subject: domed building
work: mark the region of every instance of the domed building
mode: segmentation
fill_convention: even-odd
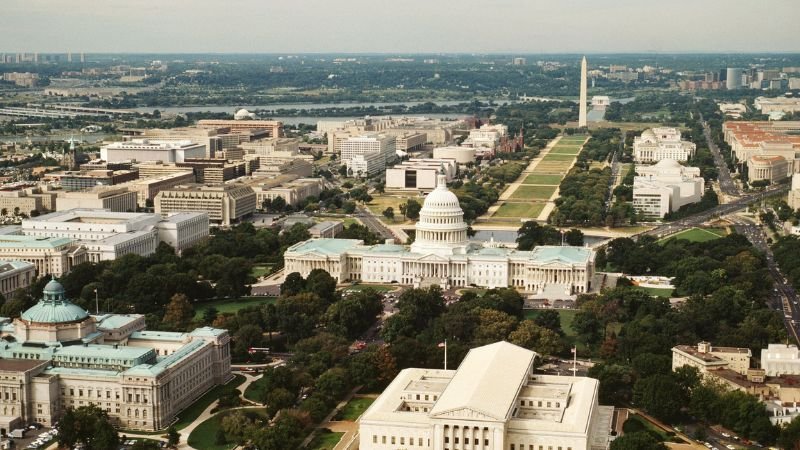
[[[633,145],[634,158],[636,163],[653,163],[668,159],[679,161],[688,161],[694,154],[696,150],[696,145],[692,142],[681,140],[681,133],[677,128],[661,127],[644,130],[640,136],[635,137]]]
[[[48,426],[57,421],[66,409],[93,404],[106,411],[117,425],[131,429],[154,430],[166,428],[180,411],[188,406],[209,389],[228,380],[230,376],[229,336],[226,330],[205,327],[186,333],[146,331],[144,316],[136,314],[91,314],[68,299],[64,287],[55,279],[45,285],[41,299],[15,319],[0,318],[0,390],[5,393],[0,398],[0,434],[36,422]]]
[[[256,119],[256,115],[254,113],[250,113],[248,110],[244,109],[239,109],[234,115],[234,120],[254,120]]]
[[[499,246],[492,241],[483,243],[470,241],[457,195],[447,189],[445,175],[439,175],[436,188],[426,197],[415,230],[415,241],[409,247],[390,243],[369,246],[356,239],[312,239],[292,245],[284,254],[285,274],[297,272],[305,277],[314,269],[323,269],[338,281],[354,281],[384,283],[396,283],[418,287],[437,285],[443,288],[475,286],[489,288],[514,287],[521,291],[551,298],[563,298],[589,291],[594,273],[594,252],[589,248],[565,246],[540,246],[530,251],[520,251]]]

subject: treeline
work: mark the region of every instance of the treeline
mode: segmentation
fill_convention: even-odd
[[[671,92],[655,92],[649,93],[637,94],[635,99],[627,103],[613,102],[607,107],[604,118],[608,121],[617,122],[645,122],[660,121],[676,123],[680,123],[689,119],[689,113],[692,109],[693,95]]]
[[[723,238],[701,243],[678,239],[657,242],[653,237],[643,236],[637,241],[625,238],[613,240],[597,254],[597,270],[620,271],[629,274],[653,274],[675,277],[676,295],[688,298],[681,306],[673,307],[665,298],[654,298],[646,292],[633,286],[622,286],[593,295],[579,296],[579,310],[571,326],[578,334],[577,342],[586,343],[585,352],[603,358],[603,362],[592,368],[589,375],[600,380],[600,401],[622,406],[632,404],[671,424],[690,420],[686,413],[711,423],[720,423],[751,439],[756,439],[765,444],[774,443],[779,431],[769,423],[766,410],[756,399],[742,394],[728,394],[700,382],[696,372],[690,369],[671,371],[671,348],[676,345],[692,345],[705,340],[717,345],[749,348],[756,354],[770,343],[783,341],[786,336],[782,317],[764,303],[772,287],[764,257],[741,235],[733,234]]]
[[[517,179],[526,166],[525,162],[508,161],[492,166],[486,169],[478,169],[472,175],[467,182],[457,181],[452,184],[451,188],[458,198],[461,207],[464,212],[464,219],[469,222],[474,220],[487,211],[489,207],[497,201],[501,192],[505,185]]]

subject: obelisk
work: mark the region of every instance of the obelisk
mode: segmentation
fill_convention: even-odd
[[[579,128],[587,126],[587,64],[586,57],[584,56],[581,63],[580,87],[579,106],[579,115],[578,126]]]

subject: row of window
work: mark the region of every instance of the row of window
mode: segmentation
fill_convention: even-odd
[[[565,450],[565,447],[559,446],[556,447],[548,445],[546,448],[546,450]],[[527,450],[537,450],[536,446],[532,444],[528,444]],[[510,444],[509,450],[517,450],[515,444]],[[518,449],[521,450],[525,450],[526,448],[524,444],[519,444]],[[538,445],[538,450],[545,450],[545,446],[543,445]],[[572,450],[572,446],[567,446],[566,450]]]
[[[423,438],[419,437],[415,439],[414,437],[409,437],[407,440],[409,446],[423,446]],[[380,443],[385,444],[389,443],[393,445],[397,445],[397,438],[394,436],[390,436],[389,442],[387,442],[387,436],[383,435],[385,436],[380,436]],[[406,445],[406,437],[399,437],[399,445]],[[379,436],[373,434],[373,443],[377,444]],[[428,437],[426,446],[430,446],[430,440]]]

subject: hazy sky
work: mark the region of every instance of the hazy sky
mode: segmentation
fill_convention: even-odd
[[[247,52],[267,53],[364,52],[394,53],[437,52],[487,53],[626,52],[800,52],[797,21],[800,14],[799,0],[551,0],[129,0],[0,0],[0,51],[79,52]]]

